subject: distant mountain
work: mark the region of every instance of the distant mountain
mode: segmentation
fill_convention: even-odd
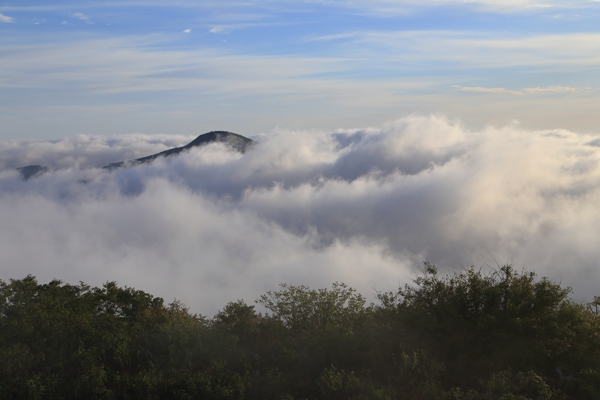
[[[152,162],[156,158],[176,155],[184,151],[188,151],[192,148],[207,145],[211,143],[224,143],[228,145],[232,148],[242,153],[244,153],[253,146],[256,142],[251,139],[245,137],[238,134],[226,131],[212,131],[201,135],[185,146],[173,148],[159,153],[144,157],[135,160],[112,163],[102,168],[110,170],[126,166]]]
[[[112,163],[102,168],[111,170],[128,166],[152,162],[156,158],[176,155],[184,151],[188,151],[192,148],[207,145],[211,143],[223,143],[240,152],[244,153],[257,143],[253,140],[238,134],[226,131],[212,131],[199,136],[191,142],[184,146],[174,148],[155,154],[140,158],[135,160]],[[24,180],[36,177],[51,170],[47,167],[40,165],[30,165],[23,167],[17,168]]]
[[[25,181],[29,179],[40,175],[50,170],[49,169],[49,168],[44,166],[38,165],[32,165],[28,166],[17,168],[17,172],[18,170]]]

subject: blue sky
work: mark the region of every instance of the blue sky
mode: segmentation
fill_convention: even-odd
[[[19,138],[49,139],[82,134],[157,133],[194,135],[218,128],[250,135],[268,132],[278,128],[305,129],[330,129],[373,126],[411,114],[441,114],[473,127],[518,123],[530,129],[566,128],[581,133],[597,133],[600,78],[600,3],[589,1],[550,1],[507,0],[457,1],[364,0],[352,1],[118,1],[3,1],[0,9],[0,140]]]

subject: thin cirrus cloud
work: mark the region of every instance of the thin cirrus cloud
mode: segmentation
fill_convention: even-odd
[[[344,47],[361,53],[374,55],[375,49],[385,48],[388,52],[390,60],[401,61],[409,65],[421,65],[426,62],[443,61],[464,67],[477,68],[508,68],[538,66],[544,66],[549,70],[566,66],[586,68],[595,67],[600,60],[597,55],[600,48],[600,34],[595,33],[533,34],[523,35],[501,34],[477,34],[467,31],[453,31],[421,30],[419,31],[402,31],[380,32],[371,31],[342,33],[331,35],[308,37],[306,41],[345,41]]]
[[[578,89],[573,87],[557,86],[552,86],[550,87],[533,87],[522,89],[525,91],[529,93],[561,93],[559,92],[566,93],[572,93],[578,91]],[[591,89],[589,88],[584,88],[587,89]]]
[[[456,86],[456,85],[452,86],[462,91],[469,92],[481,93],[502,94],[510,94],[521,95],[525,93],[522,91],[496,87],[497,88],[489,87],[467,86]]]
[[[14,22],[14,18],[0,13],[0,22],[5,23],[10,23]]]
[[[256,138],[261,143],[243,156],[217,143],[177,157],[156,160],[153,164],[111,171],[96,168],[110,162],[128,159],[185,143],[192,137],[143,135],[86,136],[52,141],[13,141],[0,143],[0,219],[0,258],[5,276],[18,277],[31,272],[43,280],[55,277],[98,284],[110,279],[169,298],[177,297],[199,312],[211,314],[230,300],[241,298],[251,301],[282,282],[323,287],[334,281],[344,281],[372,298],[376,290],[388,290],[413,278],[425,259],[447,271],[473,264],[477,266],[511,262],[574,287],[576,299],[591,300],[597,289],[599,256],[597,198],[600,193],[600,150],[597,137],[560,130],[527,130],[517,125],[471,130],[447,118],[411,116],[373,128],[326,131],[279,130]],[[12,168],[20,164],[45,164],[57,170],[24,182]]]
[[[578,89],[573,87],[556,86],[546,87],[531,87],[519,89],[510,89],[498,87],[463,86],[454,85],[453,87],[459,90],[466,92],[498,94],[507,94],[518,95],[529,94],[552,93],[573,93],[578,91]]]
[[[323,74],[378,71],[394,72],[399,79],[404,71],[409,71],[434,61],[445,62],[444,69],[512,68],[519,66],[543,66],[550,71],[559,67],[589,68],[597,65],[600,48],[600,34],[550,35],[511,39],[477,38],[462,34],[451,35],[446,32],[405,32],[401,33],[353,35],[356,39],[342,51],[332,51],[329,56],[291,55],[269,56],[234,54],[219,50],[204,48],[169,50],[154,47],[161,44],[154,38],[131,38],[98,40],[40,46],[34,51],[27,47],[17,50],[8,46],[0,51],[11,51],[11,58],[7,59],[0,77],[0,86],[51,86],[71,81],[78,81],[82,88],[100,88],[99,82],[106,82],[105,91],[114,85],[115,90],[154,90],[165,79],[164,91],[176,89],[162,72],[177,70],[197,71],[198,82],[209,85],[215,73],[224,79],[257,78],[274,82],[281,77],[308,80]],[[371,61],[374,51],[364,47],[364,43],[376,43],[400,50],[401,43],[402,56],[391,50],[380,57],[380,62],[375,67]],[[76,60],[62,56],[74,52],[80,55]],[[194,81],[187,80],[182,87],[193,86]],[[554,92],[568,87],[556,85]],[[481,57],[481,53],[490,54],[489,58]],[[247,80],[244,85],[252,85],[252,80]],[[43,64],[51,68],[42,68]],[[334,77],[330,81],[341,79]]]
[[[89,16],[84,14],[80,12],[74,12],[76,13],[72,13],[71,16],[84,22],[88,24],[94,24],[94,22],[92,22]]]
[[[532,0],[425,0],[379,0],[371,1],[361,0],[350,3],[340,3],[352,7],[361,8],[378,12],[385,11],[408,11],[407,7],[417,7],[456,6],[469,6],[477,10],[488,12],[513,12],[526,11],[540,9],[558,9],[581,8],[590,7],[592,2],[584,0],[567,1],[561,0],[548,0],[544,1]]]
[[[462,1],[446,0],[378,0],[372,1],[360,0],[352,2],[332,2],[326,5],[331,7],[350,8],[361,8],[369,10],[394,9],[410,6],[431,7],[449,5],[457,6],[464,5],[483,5],[492,10],[496,9],[513,10],[525,8],[552,7],[560,7],[583,5],[590,2],[578,0],[568,2],[557,0],[549,0],[544,2],[525,0],[466,0]],[[160,7],[194,9],[194,8],[227,10],[232,8],[238,10],[242,8],[266,11],[281,11],[288,7],[297,8],[314,2],[293,0],[253,2],[241,2],[233,0],[225,0],[217,2],[173,1],[158,1],[112,2],[80,2],[79,6],[87,8],[106,8],[145,7],[149,8]],[[46,10],[59,10],[71,7],[71,3],[58,1],[51,5],[45,4],[8,5],[4,5],[2,8],[21,11]]]
[[[22,106],[12,101],[4,103],[6,132],[39,131],[50,137],[62,136],[65,126],[71,134],[112,132],[193,133],[199,124],[207,130],[226,127],[258,132],[271,129],[273,124],[335,128],[343,122],[354,125],[374,124],[413,112],[438,112],[462,118],[467,124],[483,126],[490,121],[506,122],[517,119],[532,127],[561,127],[590,132],[597,126],[594,104],[598,96],[596,74],[600,51],[600,35],[595,33],[527,35],[477,35],[467,32],[434,31],[340,33],[336,36],[317,36],[307,39],[322,42],[328,51],[317,54],[261,54],[199,44],[189,47],[168,47],[176,36],[152,35],[55,42],[33,46],[0,45],[0,55],[5,54],[0,79],[0,90],[8,91],[4,99],[18,99],[33,90],[53,90],[57,95],[49,101],[47,96],[39,96]],[[507,93],[544,94],[544,103],[526,101],[532,96],[511,96],[518,101],[497,103]],[[17,116],[31,114],[32,110],[40,116],[38,121]],[[490,97],[488,101],[478,100],[468,92]],[[113,95],[117,105],[107,105],[105,99]]]

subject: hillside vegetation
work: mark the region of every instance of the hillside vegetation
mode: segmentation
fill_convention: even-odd
[[[165,304],[161,298],[111,282],[100,288],[84,285],[69,285],[57,280],[41,285],[32,275],[20,280],[0,281],[0,399],[381,399],[600,399],[600,298],[589,304],[579,304],[569,299],[570,289],[526,271],[517,271],[508,265],[488,274],[472,268],[452,275],[438,275],[436,268],[426,263],[424,273],[411,283],[393,292],[378,294],[376,303],[368,305],[362,295],[342,283],[334,283],[330,288],[314,290],[307,287],[282,284],[279,290],[266,293],[256,301],[270,311],[265,315],[256,312],[255,307],[240,300],[227,304],[212,320],[192,313],[180,302]]]

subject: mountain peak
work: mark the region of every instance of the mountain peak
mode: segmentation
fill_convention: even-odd
[[[224,131],[212,131],[199,136],[191,142],[184,146],[174,148],[155,154],[133,160],[132,161],[112,163],[103,168],[111,170],[128,165],[134,165],[144,163],[148,163],[159,157],[164,157],[176,155],[184,151],[188,151],[192,148],[207,145],[211,143],[224,143],[237,151],[244,153],[252,147],[256,142],[253,140],[232,132]]]
[[[41,165],[30,165],[23,167],[17,168],[23,179],[26,180],[41,175],[46,172],[49,171],[49,168]]]

